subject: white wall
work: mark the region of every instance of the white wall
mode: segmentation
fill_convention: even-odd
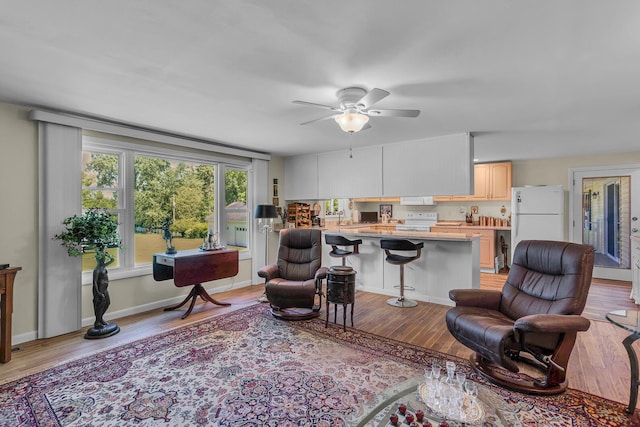
[[[0,209],[0,262],[22,267],[15,277],[14,289],[13,336],[35,331],[37,327],[38,251],[37,231],[38,227],[38,147],[37,124],[27,119],[28,109],[0,102],[0,195],[2,202]]]

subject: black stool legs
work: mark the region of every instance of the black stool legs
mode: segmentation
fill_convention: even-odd
[[[405,288],[404,279],[404,264],[400,264],[400,296],[396,298],[391,298],[387,300],[387,304],[398,307],[404,307],[408,308],[417,306],[417,302],[413,300],[405,298],[404,293]]]
[[[387,300],[387,304],[397,307],[407,308],[417,306],[417,302],[409,299],[406,299],[404,295],[405,288],[404,277],[404,265],[420,258],[424,243],[422,242],[416,244],[407,240],[395,239],[381,239],[380,243],[381,248],[385,250],[386,257],[385,261],[395,265],[399,265],[400,269],[400,296],[397,298],[392,298]],[[392,253],[391,251],[414,251],[417,253],[413,256],[404,256]]]

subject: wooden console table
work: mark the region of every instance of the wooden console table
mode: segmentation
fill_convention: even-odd
[[[11,359],[12,343],[12,323],[13,301],[13,289],[14,279],[17,272],[23,268],[20,267],[9,267],[11,268],[0,269],[0,296],[1,294],[0,309],[1,313],[0,318],[0,363],[8,363]]]
[[[234,276],[238,274],[239,264],[238,250],[223,249],[212,251],[205,251],[198,249],[193,249],[178,252],[174,254],[158,253],[153,255],[153,276],[156,281],[173,279],[176,287],[193,286],[192,290],[181,303],[164,309],[165,311],[174,310],[184,305],[187,301],[191,301],[188,310],[181,318],[184,319],[190,315],[198,295],[204,300],[219,305],[230,305],[230,303],[218,302],[209,295],[203,287],[201,283]]]

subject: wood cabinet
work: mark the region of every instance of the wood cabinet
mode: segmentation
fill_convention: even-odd
[[[287,222],[295,224],[296,228],[311,228],[311,209],[309,204],[299,203],[293,203],[288,205],[288,209]]]
[[[496,238],[496,234],[495,230],[486,229],[474,231],[482,235],[480,239],[480,267],[489,269],[495,272]]]
[[[498,163],[492,163],[476,164],[474,167],[474,195],[452,196],[440,196],[434,197],[435,202],[452,201],[486,201],[490,200],[503,201],[511,201],[512,175],[512,166],[511,162],[500,162]]]
[[[480,268],[487,270],[495,271],[496,241],[496,231],[492,229],[479,229],[472,227],[463,226],[459,227],[448,227],[434,226],[430,228],[432,232],[451,233],[468,233],[479,234],[481,235],[479,248],[480,258]]]
[[[385,224],[383,225],[379,224],[377,225],[373,225],[366,227],[373,230],[390,231],[394,231],[396,230],[396,226],[394,225],[389,225]]]
[[[489,173],[489,200],[500,200],[509,201],[511,200],[512,178],[512,166],[511,162],[503,162],[499,163],[491,163]]]
[[[474,194],[468,197],[469,199],[476,200],[490,200],[491,187],[492,183],[491,176],[491,164],[479,164],[474,166]]]
[[[12,334],[13,293],[14,280],[17,272],[21,270],[21,267],[12,267],[10,268],[0,269],[0,310],[1,314],[0,321],[0,363],[6,363],[11,360]]]

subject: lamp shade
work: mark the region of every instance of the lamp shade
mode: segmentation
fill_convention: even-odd
[[[342,114],[338,115],[333,118],[339,125],[344,132],[352,133],[360,131],[363,127],[369,120],[369,116],[359,113],[345,112]]]
[[[276,207],[273,205],[266,204],[262,204],[256,206],[254,214],[254,218],[261,219],[274,218],[278,218]]]

